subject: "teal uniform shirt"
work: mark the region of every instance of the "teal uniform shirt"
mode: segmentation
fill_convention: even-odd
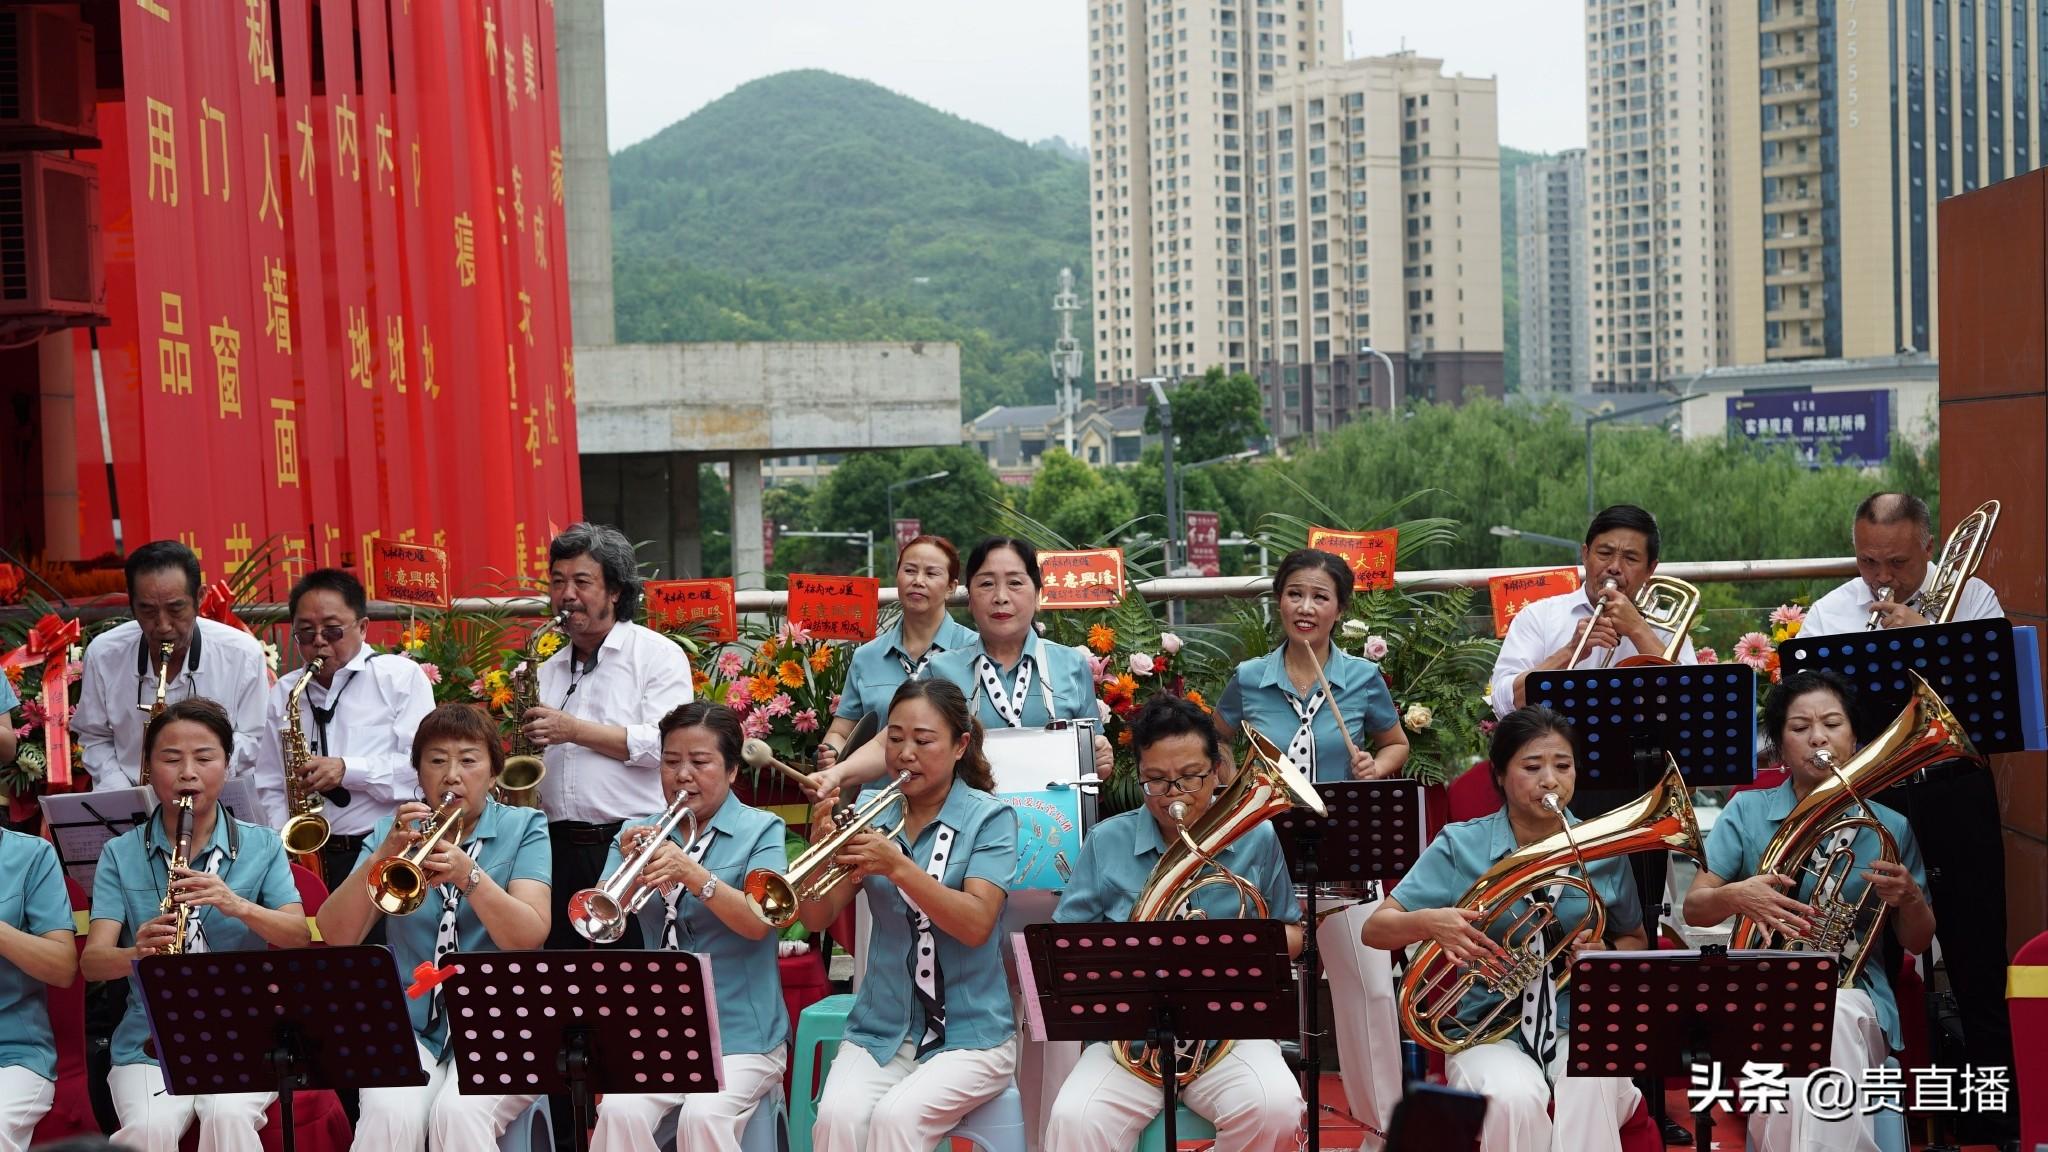
[[[75,929],[70,900],[54,846],[41,838],[0,829],[0,922],[34,936]],[[52,1082],[56,1077],[56,1050],[45,1001],[45,986],[10,963],[0,960],[0,1067],[20,1066]]]
[[[911,660],[902,647],[901,620],[896,625],[855,649],[838,704],[833,713],[835,717],[858,721],[869,713],[886,709],[898,686],[919,668],[919,662]],[[927,661],[976,642],[976,633],[947,614],[921,660]]]
[[[1311,720],[1312,749],[1309,763],[1300,765],[1317,782],[1339,782],[1351,779],[1350,754],[1338,713],[1351,731],[1351,738],[1361,750],[1371,750],[1371,734],[1391,728],[1399,722],[1394,702],[1378,664],[1333,646],[1324,673],[1334,697],[1321,702]],[[1294,705],[1305,707],[1321,685],[1311,689],[1310,698],[1297,695],[1285,669],[1285,645],[1266,655],[1241,662],[1218,703],[1218,713],[1233,730],[1244,720],[1285,753],[1302,724]]]

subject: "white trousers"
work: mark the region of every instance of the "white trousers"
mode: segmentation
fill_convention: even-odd
[[[1472,1048],[1446,1058],[1446,1077],[1450,1087],[1484,1095],[1488,1102],[1481,1139],[1483,1152],[1620,1152],[1619,1127],[1632,1117],[1642,1097],[1630,1079],[1617,1077],[1575,1077],[1561,1074],[1565,1046],[1560,1043],[1555,1084],[1547,1083],[1541,1067],[1512,1038]]]
[[[1317,933],[1317,943],[1328,980],[1334,1020],[1322,1022],[1336,1032],[1341,1075],[1350,1114],[1367,1126],[1362,1148],[1374,1152],[1384,1146],[1378,1133],[1389,1130],[1393,1109],[1403,1095],[1398,1016],[1390,953],[1361,943],[1362,925],[1381,904],[1376,899],[1328,916]]]
[[[48,1111],[54,1101],[54,1083],[20,1065],[0,1066],[0,1152],[22,1152],[30,1146],[35,1126]]]
[[[422,1069],[429,1074],[429,1083],[423,1087],[364,1089],[360,1095],[360,1114],[351,1148],[355,1152],[424,1152],[430,1139],[435,1152],[495,1152],[500,1135],[536,1101],[537,1095],[464,1095],[454,1074],[453,1058],[438,1062],[421,1043],[418,1053]]]
[[[1871,1117],[1859,1113],[1840,1120],[1822,1120],[1812,1114],[1805,1103],[1806,1078],[1788,1079],[1790,1101],[1786,1111],[1752,1113],[1749,1120],[1749,1135],[1760,1152],[1877,1152]],[[1853,1086],[1862,1084],[1865,1070],[1883,1064],[1889,1055],[1889,1046],[1869,993],[1854,988],[1838,991],[1835,1006],[1831,1065],[1847,1073]]]
[[[815,1152],[930,1152],[961,1118],[1011,1085],[1016,1063],[1017,1038],[1013,1037],[992,1049],[939,1051],[921,1064],[915,1060],[915,1043],[905,1043],[886,1065],[879,1065],[865,1049],[842,1041],[821,1094],[813,1135]]]
[[[155,1064],[141,1063],[112,1067],[109,1076],[109,1090],[120,1124],[112,1142],[143,1152],[178,1152],[183,1134],[196,1116],[198,1123],[198,1152],[262,1152],[259,1132],[268,1121],[267,1111],[276,1098],[276,1093],[234,1093],[181,1096],[167,1095],[161,1069]]]
[[[762,1101],[779,1085],[787,1065],[786,1049],[778,1048],[769,1053],[725,1055],[722,1060],[725,1090],[713,1093],[606,1093],[599,1103],[591,1147],[594,1152],[643,1152],[656,1147],[654,1133],[668,1114],[679,1110],[674,1147],[687,1152],[739,1152],[742,1135]]]
[[[1192,1112],[1210,1121],[1217,1130],[1215,1152],[1271,1152],[1282,1144],[1291,1149],[1302,1118],[1303,1096],[1275,1040],[1241,1040],[1232,1045],[1230,1053],[1181,1090],[1180,1098]],[[1058,1094],[1046,1135],[1046,1152],[1113,1152],[1134,1147],[1141,1132],[1161,1112],[1161,1090],[1118,1065],[1109,1044],[1090,1044]]]

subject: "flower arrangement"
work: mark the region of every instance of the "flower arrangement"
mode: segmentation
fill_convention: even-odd
[[[1779,683],[1781,675],[1778,647],[1799,634],[1805,617],[1804,609],[1794,602],[1778,606],[1770,613],[1765,631],[1752,631],[1744,634],[1735,643],[1732,654],[1735,661],[1748,665],[1764,675],[1771,684]],[[1710,648],[1703,654],[1697,651],[1701,663],[1712,663],[1704,656],[1715,655]]]
[[[765,741],[782,762],[796,766],[807,760],[829,725],[849,668],[854,645],[817,638],[799,621],[742,622],[738,642],[716,647],[699,647],[692,660],[694,685],[699,698],[723,702],[739,714],[744,736]],[[750,766],[747,770],[749,782],[760,786],[764,776]]]
[[[510,702],[509,667],[519,654],[507,622],[484,614],[431,610],[422,610],[400,631],[391,651],[415,661],[432,686],[436,704],[479,702],[497,712]]]
[[[45,696],[57,686],[46,681],[47,663],[29,667],[8,666],[5,673],[10,687],[21,702],[15,713],[20,722],[15,728],[16,752],[13,762],[0,767],[0,800],[13,807],[20,803],[33,803],[33,798],[46,790],[48,771],[48,716]],[[83,646],[71,646],[65,662],[64,690],[75,707],[82,670]],[[88,781],[78,741],[69,741],[69,753],[74,781]],[[10,819],[19,821],[26,813],[10,812]]]

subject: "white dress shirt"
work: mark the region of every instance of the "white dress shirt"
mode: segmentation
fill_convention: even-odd
[[[156,694],[158,668],[156,647],[147,644],[138,624],[130,620],[96,637],[85,647],[79,699],[71,727],[96,792],[133,787],[140,783],[143,735]],[[235,748],[230,763],[229,779],[247,775],[253,764],[264,721],[264,694],[269,678],[263,646],[250,634],[204,618],[197,622],[184,667],[174,669],[166,693],[167,704],[196,696],[211,698],[227,709],[235,728]]]
[[[636,818],[667,808],[660,777],[661,745],[657,724],[666,713],[693,699],[693,679],[687,657],[674,641],[639,624],[618,621],[596,650],[594,667],[572,671],[573,646],[566,642],[538,671],[539,703],[580,719],[626,729],[628,756],[624,762],[576,744],[558,744],[545,749],[546,776],[540,787],[542,806],[551,821],[569,820],[600,823]]]
[[[1505,637],[1491,677],[1491,704],[1497,716],[1504,717],[1515,710],[1514,691],[1516,679],[1573,641],[1578,623],[1593,616],[1593,606],[1582,588],[1528,603],[1516,614]],[[1617,646],[1605,655],[1605,665],[1611,667],[1638,652],[1630,638],[1622,637]],[[1594,669],[1603,663],[1603,651],[1589,648],[1573,669]],[[1697,663],[1689,638],[1681,645],[1676,663],[1687,665]]]
[[[1867,583],[1860,577],[1855,577],[1815,601],[1807,613],[1799,635],[1803,637],[1837,635],[1864,630],[1875,602]],[[1993,589],[1982,580],[1971,576],[1960,592],[1960,601],[1952,618],[1959,621],[1998,618],[2005,614]],[[1917,594],[1925,591],[1934,578],[1936,568],[1930,563]]]
[[[432,686],[416,662],[402,655],[373,654],[367,645],[336,673],[328,689],[313,681],[302,700],[300,724],[311,757],[336,756],[344,761],[343,787],[352,797],[348,805],[328,801],[322,814],[334,835],[364,835],[401,801],[417,795],[417,779],[409,758],[418,723],[435,707]],[[282,743],[289,692],[307,673],[303,667],[280,677],[268,694],[267,717],[253,770],[265,817],[273,828],[281,829],[287,817]],[[323,733],[315,709],[333,709]]]

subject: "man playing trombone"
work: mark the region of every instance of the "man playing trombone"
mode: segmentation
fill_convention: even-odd
[[[1696,662],[1689,639],[1668,637],[1645,619],[1637,599],[1658,566],[1661,542],[1655,517],[1640,507],[1620,503],[1601,510],[1589,524],[1581,550],[1584,589],[1532,602],[1516,614],[1503,643],[1491,677],[1491,704],[1500,718],[1525,705],[1525,675],[1538,671],[1611,667],[1639,654],[1654,656],[1666,652],[1675,638],[1679,643],[1671,661],[1688,665]]]

